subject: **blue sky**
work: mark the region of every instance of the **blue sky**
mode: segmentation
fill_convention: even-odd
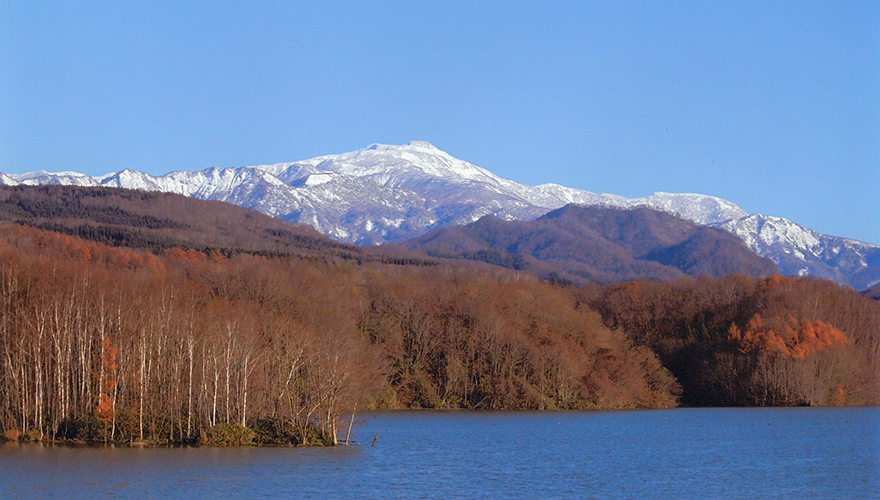
[[[551,182],[592,191],[635,197],[658,191],[704,193],[732,200],[748,211],[786,217],[821,232],[880,243],[880,5],[875,1],[821,2],[557,2],[125,2],[53,2],[0,0],[0,172],[73,170],[95,175],[130,168],[157,174],[173,171],[273,163],[353,150],[375,142],[394,144],[426,139],[451,154],[528,185]]]

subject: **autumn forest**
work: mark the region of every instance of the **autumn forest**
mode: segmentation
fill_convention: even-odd
[[[340,246],[300,252],[231,250],[234,246],[155,244],[112,246],[21,220],[0,222],[0,425],[5,439],[182,444],[336,444],[345,437],[343,422],[355,411],[380,408],[503,409],[592,409],[665,408],[677,406],[858,405],[880,403],[880,303],[830,282],[806,278],[729,276],[680,278],[672,281],[636,280],[600,286],[555,282],[523,271],[429,259],[377,257]]]

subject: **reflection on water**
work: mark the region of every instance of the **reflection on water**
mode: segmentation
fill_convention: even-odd
[[[5,444],[0,451],[0,498],[595,498],[880,498],[880,408],[793,409],[689,409],[629,412],[388,412],[359,414],[355,428],[358,446],[330,448],[235,448],[83,447]],[[380,433],[375,448],[369,445],[376,432]]]

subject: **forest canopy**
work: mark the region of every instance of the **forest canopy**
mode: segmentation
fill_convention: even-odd
[[[366,265],[298,257],[273,257],[173,249],[158,254],[113,247],[31,227],[4,223],[0,229],[0,422],[7,437],[171,443],[215,442],[336,443],[339,420],[357,405],[361,408],[647,408],[676,406],[679,386],[648,347],[631,345],[626,334],[605,328],[598,314],[579,307],[570,291],[543,283],[530,275],[449,267]]]
[[[337,444],[341,421],[358,408],[564,409],[664,408],[679,405],[821,405],[880,403],[880,304],[828,281],[801,278],[689,277],[667,282],[645,280],[579,288],[558,280],[543,280],[525,271],[417,257],[410,253],[374,253],[327,243],[308,233],[297,235],[267,220],[262,233],[297,244],[295,253],[235,248],[239,236],[227,237],[223,246],[183,245],[186,229],[157,215],[137,221],[171,230],[161,244],[144,244],[142,249],[107,245],[98,233],[91,241],[71,234],[70,225],[50,230],[51,219],[21,224],[0,221],[0,426],[6,439],[168,443],[259,444]],[[272,239],[265,248],[289,248]],[[477,261],[500,256],[485,251]],[[67,210],[56,204],[38,210]]]

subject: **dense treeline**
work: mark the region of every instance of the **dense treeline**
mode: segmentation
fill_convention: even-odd
[[[361,330],[389,364],[387,372],[398,406],[439,408],[646,408],[675,406],[679,387],[650,350],[644,347],[631,348],[627,338],[602,326],[600,317],[592,311],[578,310],[573,296],[565,290],[528,279],[507,282],[465,270],[433,269],[394,277],[383,274],[372,274],[367,284],[368,300],[359,321]]]
[[[81,203],[82,197],[92,199],[104,197],[126,195],[120,190],[105,188],[72,190],[68,187],[48,186],[40,188],[24,186],[20,187],[5,187],[6,194],[0,201],[0,215],[11,218],[74,219],[92,220],[108,224],[150,229],[169,228],[185,229],[189,226],[167,218],[161,218],[149,215],[133,213],[115,206],[98,206]],[[81,194],[80,198],[64,196],[74,192]],[[153,194],[143,193],[140,199],[149,199]],[[44,196],[34,198],[34,192],[41,192]],[[129,194],[128,199],[134,198],[135,194]]]
[[[6,439],[55,439],[166,443],[337,443],[341,421],[357,408],[465,408],[594,409],[671,407],[681,402],[692,405],[798,405],[877,404],[880,398],[880,304],[827,281],[809,279],[728,277],[685,279],[673,282],[637,281],[590,289],[542,282],[529,273],[422,261],[402,252],[347,259],[334,254],[291,255],[174,247],[150,252],[110,246],[30,226],[2,223],[0,227],[0,426]]]
[[[651,347],[682,384],[684,392],[683,402],[692,405],[809,405],[876,404],[880,401],[880,304],[828,281],[806,278],[769,278],[756,280],[740,276],[729,276],[718,279],[690,279],[669,283],[641,281],[620,284],[584,292],[582,300],[601,314],[607,326],[629,332],[635,343]]]
[[[110,246],[148,249],[154,253],[173,248],[193,248],[200,249],[201,245],[193,245],[185,241],[138,228],[133,228],[124,226],[96,225],[85,223],[70,226],[53,222],[45,222],[38,224],[33,224],[26,221],[18,221],[24,225],[32,225],[41,229],[62,233]]]
[[[503,408],[631,408],[675,405],[679,386],[648,347],[631,347],[625,334],[608,330],[594,312],[578,309],[572,294],[523,275],[446,267],[361,266],[302,257],[268,257],[174,248],[159,255],[113,247],[31,227],[8,224],[0,225],[0,423],[7,438],[174,443],[337,443],[339,422],[356,407]]]

